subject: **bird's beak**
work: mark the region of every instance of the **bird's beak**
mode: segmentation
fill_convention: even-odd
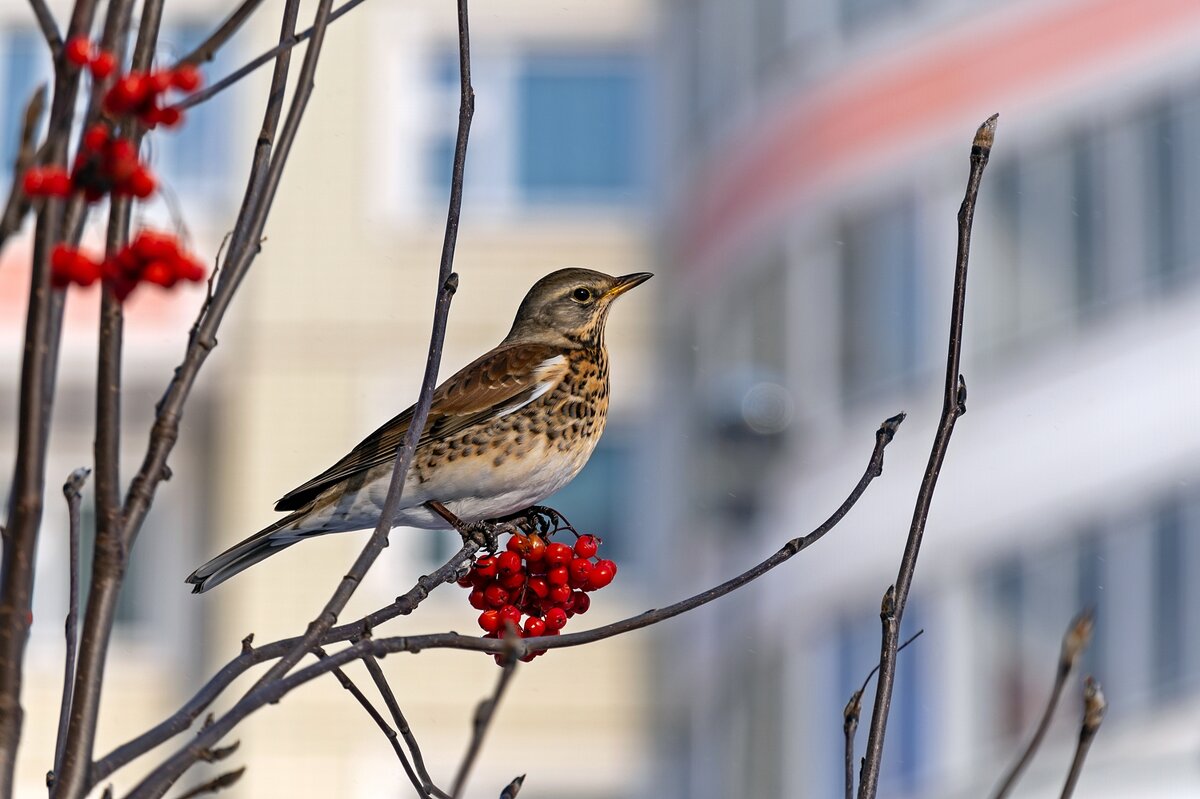
[[[633,273],[615,278],[615,284],[606,293],[606,298],[610,300],[649,280],[653,276],[652,273],[644,272],[640,273]]]

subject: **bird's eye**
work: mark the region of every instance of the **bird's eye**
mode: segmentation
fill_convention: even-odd
[[[572,298],[579,303],[584,303],[588,301],[592,298],[592,294],[590,290],[583,287],[581,287],[574,290],[572,294]]]

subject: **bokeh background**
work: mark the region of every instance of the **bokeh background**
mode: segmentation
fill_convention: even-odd
[[[519,672],[474,776],[471,796],[492,797],[517,773],[530,772],[522,797],[835,797],[841,793],[841,707],[878,656],[878,599],[894,576],[940,403],[957,212],[975,126],[998,110],[1001,128],[977,213],[963,370],[971,393],[937,491],[905,629],[926,634],[901,656],[881,793],[894,798],[986,796],[1033,723],[1051,684],[1061,633],[1078,610],[1095,607],[1098,630],[1083,668],[1103,681],[1111,706],[1077,795],[1091,797],[1188,797],[1200,794],[1200,457],[1196,353],[1200,348],[1200,5],[1191,0],[1011,0],[612,0],[603,4],[527,0],[472,8],[476,107],[445,375],[500,340],[526,287],[561,265],[659,273],[612,314],[613,405],[608,433],[585,472],[552,503],[603,538],[622,573],[575,628],[664,604],[733,575],[824,519],[862,472],[879,421],[902,409],[910,416],[888,452],[886,471],[840,528],[816,547],[733,597],[666,625],[587,649],[556,652]],[[172,711],[252,632],[260,642],[295,633],[317,610],[364,540],[348,534],[292,548],[206,596],[191,597],[181,579],[199,562],[272,520],[272,501],[321,469],[416,396],[430,323],[457,105],[454,12],[447,2],[376,0],[330,28],[316,90],[257,259],[190,404],[180,445],[132,564],[109,668],[98,747],[105,752]],[[331,678],[257,714],[238,730],[248,774],[230,796],[408,796],[411,790],[384,739]],[[77,291],[69,304],[25,696],[24,796],[42,795],[60,692],[66,515],[54,486],[90,458],[97,292]],[[194,112],[181,132],[153,137],[153,160],[175,198],[140,210],[145,222],[185,225],[198,251],[211,260],[235,213],[267,86],[264,72]],[[432,651],[384,661],[435,776],[447,781],[467,742],[472,709],[497,674],[488,657]],[[143,292],[129,304],[125,471],[139,463],[153,406],[180,355],[200,294]],[[8,169],[25,97],[50,69],[27,7],[15,0],[0,5],[0,170]],[[0,453],[11,453],[29,237],[9,245],[0,264]],[[345,616],[382,606],[454,550],[454,535],[399,530]],[[1078,726],[1075,684],[1021,795],[1057,797]],[[171,1],[162,49],[179,55],[223,17],[223,1]],[[475,614],[450,586],[388,631],[472,630]],[[205,72],[217,78],[275,41],[277,4],[269,3]]]

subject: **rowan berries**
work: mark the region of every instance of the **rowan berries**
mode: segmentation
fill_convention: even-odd
[[[559,542],[550,542],[542,535],[535,533],[515,533],[506,543],[504,551],[479,557],[466,575],[457,582],[469,591],[468,603],[481,613],[479,623],[487,638],[502,638],[511,624],[512,633],[520,637],[556,636],[574,615],[586,613],[592,604],[588,592],[607,586],[615,578],[616,566],[612,560],[595,560],[601,541],[592,535],[578,536],[574,546]],[[167,260],[173,240],[151,237],[142,241],[140,254],[155,263],[156,259]],[[157,280],[159,276],[153,262],[142,279]],[[526,662],[546,651],[527,652],[521,659]],[[496,662],[504,664],[504,655],[497,655]]]
[[[92,45],[89,39],[85,36],[76,36],[69,39],[66,43],[63,51],[67,61],[78,66],[87,66],[92,59]]]

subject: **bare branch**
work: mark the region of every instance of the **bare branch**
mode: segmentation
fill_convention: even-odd
[[[1099,683],[1090,676],[1085,679],[1084,694],[1084,713],[1077,745],[1068,776],[1061,795],[1061,799],[1068,799],[1072,796],[1082,770],[1083,765],[1091,745],[1103,721],[1107,708],[1107,703]]]
[[[30,200],[23,192],[23,178],[27,170],[37,162],[36,134],[45,110],[47,88],[44,83],[34,91],[27,102],[22,124],[20,144],[13,166],[13,180],[3,213],[0,217],[0,251],[7,239],[19,229],[31,206]]]
[[[473,723],[472,736],[466,752],[457,772],[451,791],[453,799],[461,797],[471,770],[482,747],[483,740],[494,716],[496,709],[515,673],[518,658],[512,645],[517,640],[516,631],[510,626],[505,637],[505,643],[509,645],[504,656],[505,661],[493,692],[490,697],[480,702],[476,710]]]
[[[177,799],[190,799],[207,794],[214,794],[237,783],[244,774],[247,767],[243,767],[227,772],[180,795]]]
[[[44,0],[30,0],[30,5],[38,23],[40,29],[54,59],[57,60],[62,50],[63,42],[56,22],[51,11]]]
[[[315,31],[315,25],[297,34],[281,40],[276,46],[256,57],[229,75],[191,94],[185,99],[173,106],[181,111],[193,107],[210,99],[280,55],[288,52],[295,46],[312,37]],[[366,0],[349,0],[330,13],[328,22],[332,23]],[[188,61],[190,55],[183,60]]]
[[[1049,728],[1065,685],[1080,656],[1090,643],[1093,629],[1093,613],[1088,609],[1074,619],[1063,637],[1053,688],[1041,718],[1033,734],[1018,760],[1011,768],[993,795],[993,799],[1003,799],[1007,797],[1040,747]]]
[[[418,743],[401,709],[376,657],[369,655],[363,658],[363,662],[389,710],[397,731],[403,738],[411,753],[414,767],[420,782],[416,783],[418,790],[440,799],[445,799],[448,795],[434,784],[426,766]]]
[[[887,719],[894,686],[898,633],[910,589],[934,491],[956,421],[966,412],[966,388],[960,369],[967,275],[972,223],[980,182],[992,148],[998,115],[993,115],[978,128],[973,141],[970,158],[970,170],[964,198],[958,214],[958,239],[942,412],[926,469],[919,490],[911,524],[895,585],[890,618],[884,618],[884,632],[881,649],[879,678],[864,761],[860,774],[859,799],[874,799],[877,793]]]
[[[50,255],[61,234],[62,202],[51,198],[41,205],[35,230],[19,393],[16,454],[0,563],[0,798],[13,795],[16,759],[23,725],[23,712],[20,701],[24,657],[31,621],[31,604],[38,538],[44,506],[46,457],[58,359],[61,324],[61,293],[53,292],[50,281]],[[45,164],[64,167],[79,81],[79,70],[69,66],[61,53],[56,60],[54,88],[44,153]],[[68,27],[69,36],[85,33],[91,28],[98,0],[77,0]]]
[[[845,755],[844,760],[844,773],[845,795],[846,799],[852,799],[854,792],[853,758],[854,754],[854,741],[861,714],[861,706],[862,698],[871,680],[880,668],[877,662],[867,675],[859,689],[852,693],[843,712],[843,727]],[[922,628],[898,647],[897,653],[902,651],[925,632]]]
[[[343,688],[349,692],[364,709],[373,721],[385,735],[398,758],[406,774],[422,799],[429,799],[430,793],[415,772],[399,740],[397,732],[391,727],[361,690],[342,669],[338,668],[333,670],[334,675]],[[327,658],[327,654],[322,648],[318,647],[313,652],[321,659]]]
[[[255,686],[221,718],[203,730],[191,745],[175,755],[164,768],[194,760],[195,752],[218,741],[244,718],[265,705],[276,701],[296,687],[368,654],[379,656],[397,652],[416,652],[434,648],[450,648],[497,654],[511,648],[519,658],[531,651],[583,645],[639,629],[673,617],[719,598],[742,586],[789,559],[821,538],[840,521],[857,501],[871,481],[882,473],[883,452],[905,415],[899,414],[884,422],[876,434],[876,443],[865,472],[842,505],[820,526],[809,535],[791,540],[771,557],[742,574],[714,588],[672,605],[584,632],[507,641],[446,633],[361,641],[329,655],[326,659],[271,683]],[[218,676],[225,680],[228,671],[239,673],[247,667],[245,663],[228,664]],[[206,704],[214,698],[207,686],[202,701]],[[121,748],[145,745],[144,737]],[[175,723],[174,717],[159,727]]]
[[[253,666],[280,657],[289,651],[301,640],[299,636],[256,647],[251,646],[253,636],[247,636],[240,654],[225,665],[177,712],[155,727],[121,746],[94,764],[90,780],[89,789],[131,761],[187,729],[236,678]],[[412,589],[389,605],[357,621],[333,628],[322,639],[323,644],[360,639],[381,623],[414,611],[435,587],[453,581],[478,550],[478,545],[469,542],[438,569],[420,578]]]
[[[196,66],[212,60],[220,48],[233,36],[258,8],[262,4],[262,0],[242,0],[239,6],[223,21],[219,27],[194,49],[178,61],[174,66],[189,65]],[[267,58],[263,63],[271,59]]]
[[[48,777],[48,785],[52,785],[54,777],[60,770],[63,750],[65,744],[71,699],[71,687],[74,675],[77,643],[77,626],[79,599],[80,541],[80,517],[81,491],[91,470],[81,466],[72,473],[62,487],[68,508],[68,567],[69,579],[68,610],[65,623],[66,652],[64,666],[64,677],[53,766],[53,770]]]
[[[517,777],[505,787],[500,795],[499,799],[516,799],[527,775],[521,775]]]

